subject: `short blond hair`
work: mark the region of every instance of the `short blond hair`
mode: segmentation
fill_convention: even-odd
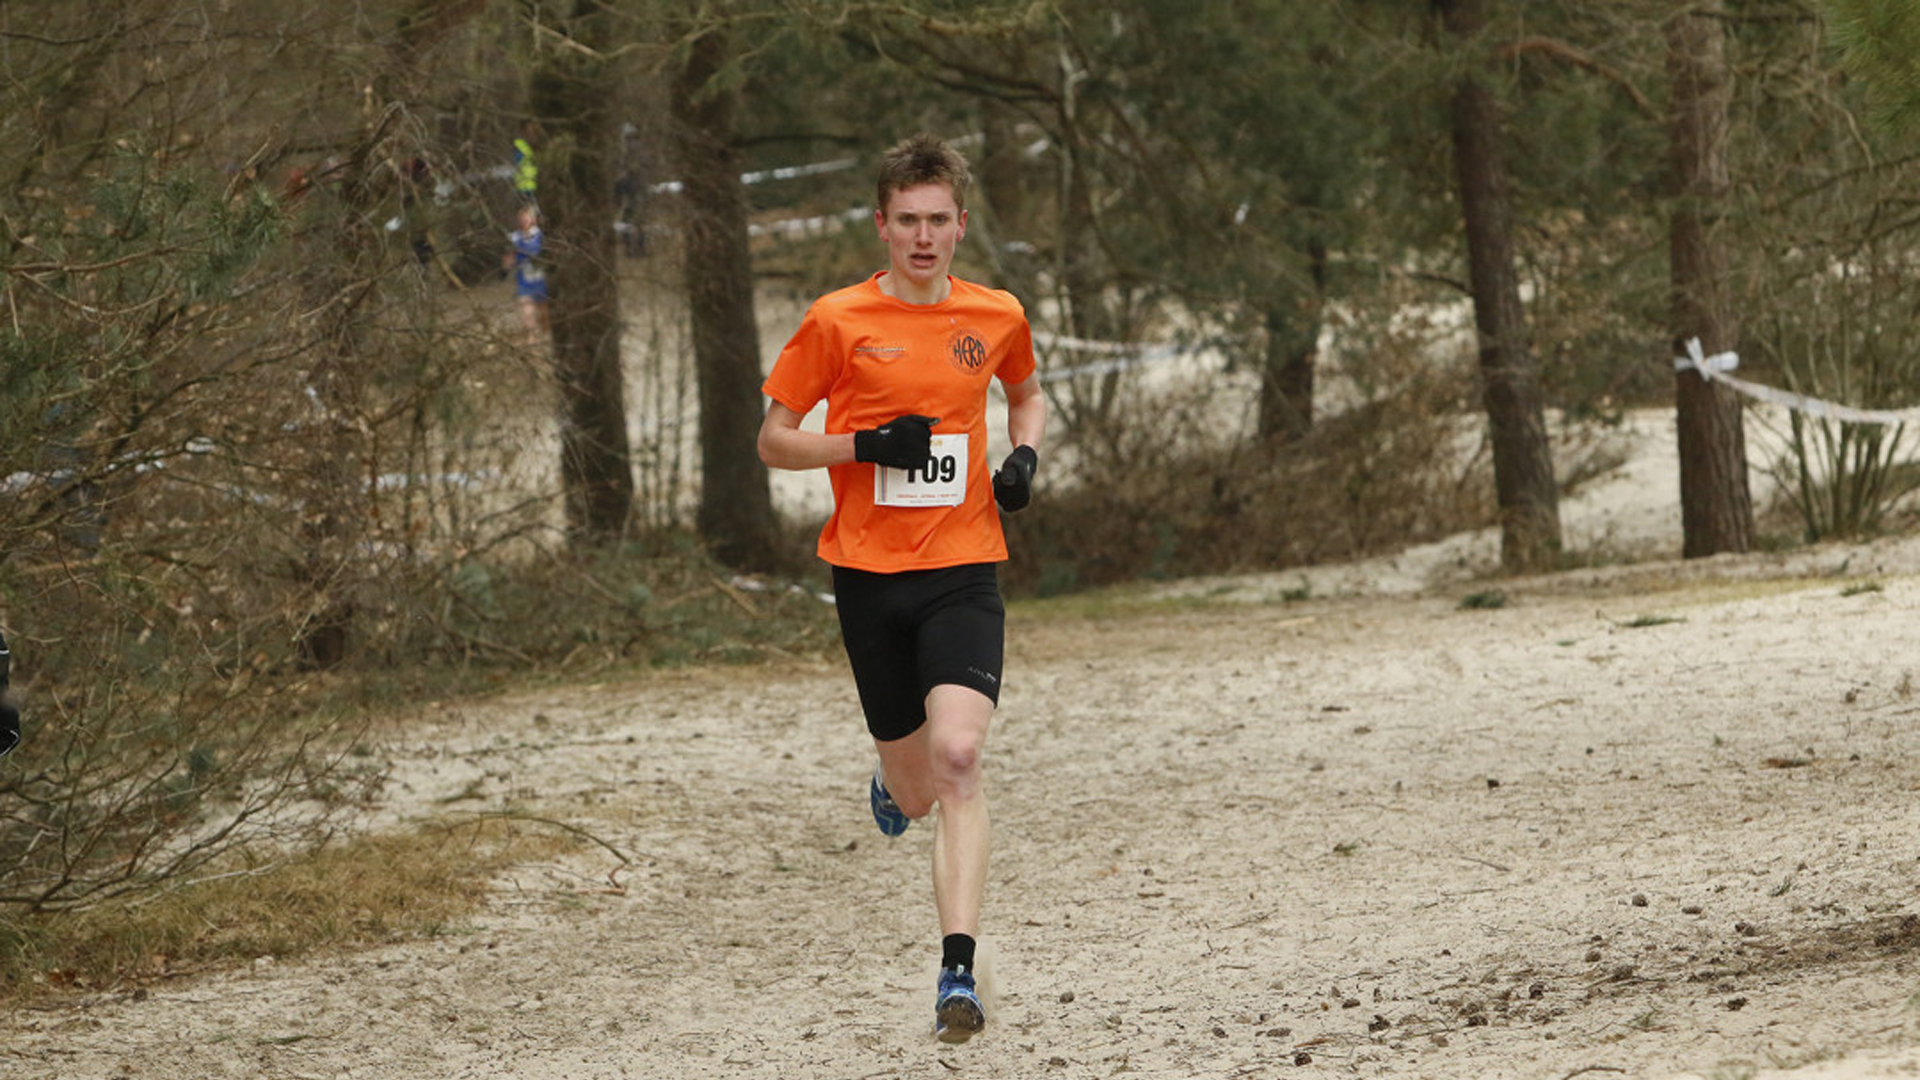
[[[964,209],[971,176],[966,158],[945,141],[929,134],[919,134],[904,140],[883,155],[877,186],[877,208],[884,212],[893,193],[909,188],[932,183],[945,184],[951,191],[957,208]]]

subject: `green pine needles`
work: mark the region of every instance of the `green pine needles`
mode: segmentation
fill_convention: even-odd
[[[1840,51],[1845,69],[1865,84],[1872,106],[1873,120],[1890,128],[1910,127],[1920,118],[1920,0],[1826,0],[1823,6],[1832,42]]]

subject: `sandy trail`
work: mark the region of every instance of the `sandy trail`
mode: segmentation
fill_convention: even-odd
[[[1765,556],[1650,562],[1489,584],[1495,538],[1479,533],[1363,564],[1168,585],[1097,616],[1083,604],[1014,606],[1007,684],[988,755],[997,840],[985,934],[998,992],[988,1033],[958,1049],[929,1038],[936,933],[927,885],[928,827],[887,842],[868,820],[863,789],[870,762],[850,681],[838,661],[703,669],[456,704],[405,724],[386,749],[394,775],[369,828],[459,811],[512,808],[584,828],[633,860],[597,847],[506,875],[480,914],[427,940],[178,980],[10,1015],[0,1039],[0,1075],[12,1080],[764,1078],[846,1080],[939,1076],[1080,1078],[1751,1076],[1819,1080],[1920,1075],[1920,820],[1920,539]],[[1668,428],[1653,421],[1618,475],[1562,504],[1571,541],[1640,554],[1678,546]],[[1461,609],[1463,596],[1496,586],[1508,595],[1502,609]]]
[[[456,705],[414,725],[394,745],[388,816],[412,818],[454,792],[467,808],[511,806],[581,825],[634,857],[627,868],[602,848],[511,873],[482,914],[436,938],[333,957],[277,962],[13,1016],[0,1043],[0,1073],[25,1079],[552,1077],[1223,1077],[1335,1074],[1396,1077],[1733,1076],[1904,1076],[1918,1066],[1915,792],[1919,790],[1920,542],[1680,565],[1665,563],[1504,583],[1505,609],[1460,610],[1463,586],[1281,603],[1240,580],[1170,589],[1216,596],[1137,605],[1109,618],[1017,606],[1008,687],[989,752],[997,833],[987,930],[999,993],[989,1033],[958,1049],[928,1037],[935,936],[926,882],[928,828],[888,843],[867,820],[862,787],[868,763],[849,681],[836,663],[703,670]]]

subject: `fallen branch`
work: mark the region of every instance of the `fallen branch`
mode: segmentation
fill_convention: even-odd
[[[592,842],[610,852],[624,864],[631,865],[635,860],[609,842],[582,828],[560,820],[514,811],[483,811],[474,813],[475,818],[485,818],[520,820],[552,826]]]

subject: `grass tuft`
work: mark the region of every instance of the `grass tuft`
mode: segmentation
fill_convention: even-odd
[[[66,992],[123,989],[268,957],[281,959],[325,950],[455,933],[482,904],[492,878],[509,865],[579,847],[579,839],[525,822],[488,818],[453,825],[429,824],[408,832],[354,838],[272,862],[227,866],[160,892],[110,901],[76,911],[34,914],[0,910],[0,1000],[12,1004]]]

